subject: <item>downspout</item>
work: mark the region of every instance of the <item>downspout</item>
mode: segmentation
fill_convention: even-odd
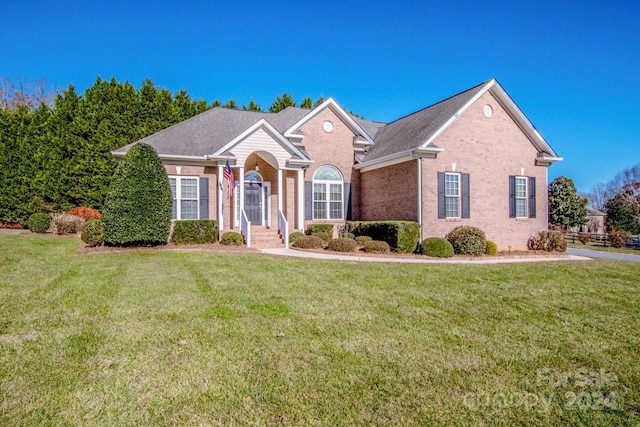
[[[417,164],[417,206],[418,212],[417,219],[419,224],[420,234],[420,243],[423,239],[422,216],[422,179],[421,158],[419,157],[416,158]]]

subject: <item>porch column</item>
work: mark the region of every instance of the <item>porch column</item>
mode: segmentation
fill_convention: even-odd
[[[244,177],[244,167],[240,167],[238,168],[239,180],[238,178],[239,184],[239,190],[238,199],[240,210],[241,213],[244,209],[245,194]],[[237,224],[237,226],[240,227],[240,223]]]
[[[304,191],[304,171],[300,168],[297,172],[297,216],[296,225],[298,230],[303,231],[304,229],[304,198],[305,200]]]
[[[277,171],[277,188],[278,194],[277,198],[278,204],[278,208],[279,212],[283,212],[283,182],[282,169],[278,168]]]
[[[221,234],[224,229],[223,214],[223,185],[224,165],[218,164],[217,169],[217,205],[218,229]]]

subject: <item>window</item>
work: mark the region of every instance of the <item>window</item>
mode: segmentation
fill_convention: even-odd
[[[516,218],[523,218],[527,217],[527,177],[515,177],[515,212]]]
[[[448,218],[460,218],[460,175],[457,173],[445,173],[445,216]]]
[[[313,179],[313,219],[343,219],[343,183],[341,174],[334,166],[321,166],[315,173]]]
[[[173,200],[173,210],[172,219],[182,220],[191,219],[198,219],[199,209],[199,192],[198,177],[186,177],[178,176],[169,178]]]

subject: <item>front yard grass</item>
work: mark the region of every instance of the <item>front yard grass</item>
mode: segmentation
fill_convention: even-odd
[[[0,236],[0,425],[236,425],[635,425],[640,422],[640,264],[604,261],[491,265],[405,265],[284,259],[255,254],[159,251],[78,254],[78,240],[23,236]]]

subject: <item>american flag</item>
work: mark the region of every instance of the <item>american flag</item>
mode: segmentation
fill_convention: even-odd
[[[231,168],[227,159],[226,165],[224,169],[224,177],[227,182],[228,186],[228,198],[232,198],[234,194],[235,187],[234,176]]]

